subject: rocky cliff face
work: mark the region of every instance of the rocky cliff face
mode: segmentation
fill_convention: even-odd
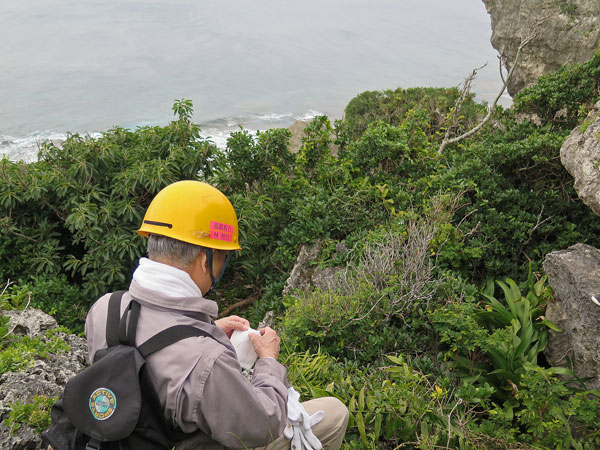
[[[590,112],[582,124],[574,129],[562,146],[560,152],[561,162],[574,179],[574,186],[581,200],[598,215],[600,214],[600,100]]]
[[[543,20],[539,28],[539,36],[527,45],[522,51],[520,61],[508,85],[508,92],[512,97],[521,89],[530,85],[543,74],[556,70],[563,65],[589,61],[598,47],[600,38],[600,0],[483,0],[491,19],[492,32],[491,43],[500,54],[505,65],[509,68],[513,65],[522,36],[528,35],[538,21]]]
[[[586,384],[588,388],[600,388],[600,345],[597,332],[600,321],[600,307],[592,301],[591,297],[600,293],[600,250],[585,244],[577,244],[565,250],[548,253],[544,262],[544,268],[548,276],[548,280],[555,294],[555,300],[548,305],[545,316],[560,328],[562,332],[550,331],[550,340],[545,352],[552,365],[566,365],[568,357],[577,376],[591,378]]]
[[[70,352],[60,354],[49,354],[42,357],[36,357],[28,367],[17,372],[6,372],[0,376],[0,449],[23,450],[33,450],[41,448],[41,440],[38,433],[23,424],[18,430],[15,434],[5,423],[13,404],[26,404],[31,403],[35,396],[54,397],[60,396],[67,381],[87,365],[87,346],[84,338],[59,332],[57,336],[69,345]],[[24,312],[18,311],[3,311],[4,315],[10,318],[9,327],[16,336],[42,337],[46,331],[57,327],[56,320],[41,311],[33,309],[29,309]]]

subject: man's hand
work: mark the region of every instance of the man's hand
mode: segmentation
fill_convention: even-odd
[[[280,339],[276,332],[269,327],[259,329],[260,335],[254,334],[249,334],[249,337],[259,358],[272,357],[277,360],[280,349]]]
[[[249,329],[250,324],[249,321],[240,317],[233,315],[215,321],[215,325],[223,330],[230,339],[235,330],[245,331]]]

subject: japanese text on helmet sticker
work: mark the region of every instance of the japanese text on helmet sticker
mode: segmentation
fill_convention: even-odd
[[[210,221],[210,229],[213,230],[220,231],[233,234],[234,232],[234,227],[231,225],[214,221]]]
[[[219,240],[230,242],[232,241],[232,235],[234,232],[234,227],[231,225],[218,222],[214,221],[210,221],[210,231],[209,238]]]
[[[231,242],[232,240],[232,235],[228,233],[216,231],[214,230],[210,230],[210,238],[213,239]]]

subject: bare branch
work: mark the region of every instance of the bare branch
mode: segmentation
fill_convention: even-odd
[[[492,103],[488,108],[488,112],[484,118],[473,128],[467,132],[459,136],[453,138],[449,138],[450,130],[456,125],[450,121],[444,137],[437,153],[442,154],[447,145],[458,142],[478,132],[491,117],[496,107],[498,101],[504,92],[518,64],[523,48],[527,46],[530,42],[538,37],[541,31],[540,25],[557,12],[554,12],[546,16],[537,20],[531,27],[528,34],[522,37],[512,66],[509,70],[506,78],[503,77],[502,70],[502,61],[500,57],[500,73],[503,84],[501,89]],[[469,89],[477,70],[476,68],[466,79],[459,100],[462,99],[462,102],[456,104],[453,112],[453,116],[465,100],[468,93],[465,89]]]
[[[499,66],[499,71],[500,77],[504,85],[505,83],[506,85],[506,81],[504,77],[503,70],[504,65],[502,61],[501,56],[498,56]]]
[[[0,297],[2,297],[10,285],[11,285],[15,282],[11,282],[10,279],[8,279],[4,287],[0,293]]]
[[[31,302],[31,292],[28,292],[28,301],[26,305],[22,311],[19,317],[15,322],[14,326],[4,335],[0,338],[1,339],[3,339],[12,334],[18,325],[29,306]],[[3,291],[3,294],[6,289],[7,285]]]
[[[239,308],[253,304],[260,297],[257,295],[253,295],[251,296],[232,305],[231,305],[218,315],[219,319],[225,317],[229,315],[234,311]]]
[[[522,252],[524,248],[531,240],[535,231],[545,223],[550,220],[553,216],[549,216],[542,220],[542,216],[544,211],[544,205],[542,205],[541,210],[538,215],[536,223],[530,231],[526,240],[521,246],[521,247],[520,251]]]
[[[442,142],[442,145],[449,140],[449,136],[451,131],[457,124],[456,118],[459,110],[462,105],[466,99],[470,91],[472,82],[476,77],[477,73],[487,65],[487,63],[482,66],[473,70],[465,79],[460,94],[455,103],[448,121],[448,125]],[[443,149],[441,147],[438,151],[439,155]]]

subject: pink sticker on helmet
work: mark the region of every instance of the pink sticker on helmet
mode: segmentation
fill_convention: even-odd
[[[208,236],[212,239],[220,240],[225,241],[231,242],[232,240],[232,234],[224,232],[214,230],[210,230],[210,235]]]
[[[220,231],[233,234],[234,232],[234,227],[231,225],[214,221],[210,221],[210,229],[213,230]]]

